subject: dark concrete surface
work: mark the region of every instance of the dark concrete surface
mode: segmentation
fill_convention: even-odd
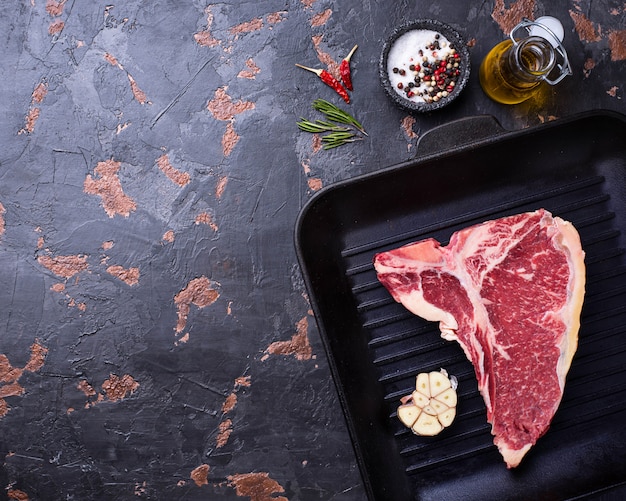
[[[292,244],[294,223],[301,208],[319,188],[413,158],[418,138],[432,128],[461,117],[491,114],[508,130],[517,130],[597,108],[626,112],[626,3],[614,0],[545,2],[528,0],[486,2],[349,0],[225,1],[128,0],[124,2],[20,0],[3,4],[0,26],[2,60],[0,84],[0,402],[0,497],[23,500],[145,499],[362,500],[366,495]],[[473,69],[468,85],[456,103],[433,114],[411,116],[392,105],[378,82],[377,66],[383,40],[395,26],[414,18],[435,18],[455,26],[469,41]],[[524,15],[535,17],[548,14],[561,18],[574,74],[538,100],[510,107],[491,102],[480,90],[477,68],[483,56]],[[311,102],[320,97],[341,105],[361,121],[370,135],[364,140],[326,152],[294,123],[302,116],[312,117]],[[295,67],[296,63],[333,70],[354,44],[352,104],[346,105],[313,75]]]

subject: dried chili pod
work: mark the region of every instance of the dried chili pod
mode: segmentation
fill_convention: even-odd
[[[344,88],[342,84],[327,71],[322,69],[316,69],[310,68],[296,63],[296,66],[314,73],[327,85],[332,88],[335,92],[341,96],[346,103],[350,104],[350,99],[346,89]]]
[[[358,45],[355,45],[346,57],[342,61],[340,65],[340,72],[341,78],[346,88],[351,91],[353,90],[350,65],[350,60],[352,56],[358,47]]]

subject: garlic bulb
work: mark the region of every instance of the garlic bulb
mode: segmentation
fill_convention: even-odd
[[[416,388],[411,395],[401,399],[402,405],[398,406],[397,414],[400,421],[417,435],[428,436],[435,436],[452,423],[456,415],[457,395],[456,391],[457,383],[455,376],[449,377],[445,369],[438,372],[420,373],[416,378]]]

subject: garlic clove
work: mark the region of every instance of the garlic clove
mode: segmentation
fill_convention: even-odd
[[[416,379],[416,390],[425,395],[429,397],[431,396],[430,390],[429,375],[428,373],[419,373]]]
[[[421,408],[425,407],[429,403],[430,399],[430,396],[424,394],[416,390],[412,394],[411,398],[412,396],[413,403],[417,406]]]
[[[449,407],[455,407],[457,404],[457,394],[455,390],[451,388],[449,388],[435,397],[435,399]]]
[[[409,428],[412,428],[421,413],[421,409],[416,406],[412,404],[406,404],[398,407],[397,413],[398,417],[403,424]]]
[[[436,435],[442,431],[443,427],[437,418],[437,417],[422,412],[412,427],[412,431],[419,435],[428,436],[432,436]]]
[[[434,371],[429,373],[429,380],[430,394],[433,398],[445,391],[451,387],[451,383],[449,377],[445,371],[439,372]]]
[[[444,428],[450,426],[454,419],[456,415],[456,408],[452,407],[441,413],[439,413],[437,417],[439,421]]]

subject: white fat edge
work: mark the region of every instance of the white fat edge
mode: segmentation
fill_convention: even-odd
[[[578,344],[578,334],[580,327],[580,318],[585,292],[586,282],[585,253],[582,248],[579,235],[575,227],[569,222],[554,216],[555,235],[552,240],[556,246],[565,252],[570,263],[570,274],[568,282],[568,299],[565,306],[559,313],[560,318],[568,320],[572,323],[566,323],[566,332],[559,347],[561,355],[557,364],[557,375],[562,392],[566,381],[565,380]]]

